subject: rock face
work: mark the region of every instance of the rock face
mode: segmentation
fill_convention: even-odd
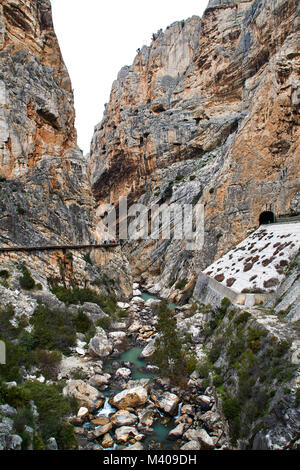
[[[97,126],[92,144],[90,169],[94,194],[97,200],[116,203],[120,195],[128,195],[130,200],[138,200],[149,207],[164,202],[183,204],[201,202],[205,207],[205,246],[193,256],[185,250],[185,245],[179,241],[158,242],[151,240],[134,245],[134,251],[127,250],[135,274],[144,282],[152,276],[158,292],[174,280],[182,278],[193,279],[194,275],[243,239],[248,230],[258,226],[260,214],[267,209],[277,215],[290,213],[292,201],[300,186],[299,131],[299,65],[297,39],[300,25],[298,1],[292,0],[217,1],[210,1],[201,21],[196,16],[185,22],[172,24],[165,32],[158,32],[149,48],[142,48],[132,66],[123,68],[113,86],[111,96],[102,123]]]
[[[62,58],[53,27],[50,0],[42,0],[38,2],[5,0],[1,2],[0,13],[1,36],[0,47],[1,52],[0,63],[1,72],[0,89],[0,171],[2,178],[9,180],[5,186],[6,197],[1,202],[4,217],[1,221],[1,235],[7,231],[5,241],[12,239],[15,244],[34,244],[51,237],[52,242],[64,238],[69,240],[86,241],[90,240],[91,220],[86,213],[79,214],[80,206],[90,207],[92,202],[86,180],[86,161],[77,145],[74,124],[75,115],[71,82]],[[30,219],[31,227],[25,230],[24,215]],[[65,202],[68,197],[70,201],[67,208]]]
[[[127,195],[132,191],[136,194],[143,192],[150,175],[157,167],[159,154],[165,160],[165,164],[174,161],[176,157],[170,158],[163,154],[170,151],[169,145],[180,139],[170,125],[172,92],[176,89],[192,59],[198,41],[200,22],[199,17],[194,17],[185,22],[172,24],[165,33],[161,31],[157,34],[151,46],[142,48],[131,67],[123,67],[112,87],[111,98],[102,122],[96,128],[92,143],[90,167],[93,187],[97,200],[105,200],[110,196],[111,201],[116,201],[120,195]],[[191,130],[188,125],[180,131],[187,139],[191,137]],[[179,110],[175,119],[178,123],[185,118]],[[180,157],[177,150],[177,159]]]
[[[50,0],[35,2],[28,0],[2,0],[0,7],[0,190],[0,244],[4,246],[10,245],[33,246],[90,243],[95,240],[94,227],[93,199],[87,175],[87,160],[78,147],[74,124],[75,114],[71,82],[63,60],[53,27]],[[32,255],[32,265],[41,278],[39,282],[46,287],[47,278],[65,278],[65,282],[85,286],[100,278],[99,272],[83,259],[84,253],[75,252],[66,257],[66,253],[52,252]],[[117,276],[116,289],[121,284],[128,285],[127,270],[123,268],[122,256],[116,261],[113,253],[98,251],[90,256],[94,262],[105,267],[107,277]],[[10,254],[0,259],[27,263],[23,254]],[[114,269],[107,268],[112,262]]]

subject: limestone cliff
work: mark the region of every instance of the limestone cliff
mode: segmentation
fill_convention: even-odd
[[[15,245],[77,244],[94,242],[94,202],[87,177],[87,162],[77,145],[76,131],[74,125],[75,115],[73,93],[70,79],[63,60],[53,26],[50,0],[33,1],[27,0],[3,0],[0,6],[0,209],[0,242],[2,246]],[[84,286],[99,277],[99,272],[83,260],[84,253],[73,253],[73,263],[61,251],[50,254],[35,253],[28,262],[28,256],[14,254],[5,257],[1,254],[1,259],[29,263],[37,272],[42,284],[46,287],[48,277],[60,277],[63,271],[65,282],[76,282]],[[96,252],[91,258],[98,264],[106,264],[109,272],[110,261],[115,266],[114,271],[120,277],[124,277],[120,263],[115,261],[113,253]]]
[[[113,86],[110,100],[102,122],[97,126],[92,143],[90,168],[94,194],[98,201],[109,200],[115,203],[120,195],[129,195],[131,200],[136,200],[144,193],[141,201],[150,206],[165,199],[165,189],[171,185],[168,202],[184,204],[196,200],[205,204],[205,247],[193,256],[185,253],[184,245],[174,241],[161,243],[147,242],[135,247],[131,259],[135,272],[143,279],[152,275],[158,291],[177,278],[187,277],[191,279],[202,269],[246,237],[247,231],[258,226],[260,214],[267,209],[277,215],[290,213],[292,201],[300,186],[299,129],[299,6],[296,0],[269,0],[233,1],[211,0],[201,20],[195,16],[185,22],[176,23],[163,32],[155,33],[151,46],[141,48],[132,66],[123,68]]]

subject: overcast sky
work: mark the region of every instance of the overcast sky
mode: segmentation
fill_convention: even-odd
[[[121,68],[125,65],[131,65],[136,54],[136,50],[145,44],[150,45],[152,34],[161,28],[165,29],[171,23],[185,19],[193,15],[201,16],[209,0],[153,0],[149,1],[133,0],[51,0],[53,11],[54,24],[66,65],[70,74],[75,95],[76,123],[78,134],[78,143],[85,153],[89,152],[94,126],[103,118],[104,104],[108,102],[112,84]]]

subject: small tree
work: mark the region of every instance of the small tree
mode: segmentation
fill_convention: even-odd
[[[182,343],[179,337],[176,327],[176,321],[173,317],[166,301],[162,301],[156,308],[156,313],[158,317],[157,331],[161,334],[156,343],[156,350],[153,356],[153,360],[160,368],[162,372],[176,382],[178,382],[187,375],[186,363],[182,347]]]

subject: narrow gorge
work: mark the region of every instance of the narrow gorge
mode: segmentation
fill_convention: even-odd
[[[151,45],[139,49],[132,65],[123,67],[114,82],[102,121],[96,125],[89,154],[85,156],[77,145],[74,102],[71,80],[63,60],[53,24],[50,0],[2,0],[0,6],[0,450],[193,450],[300,450],[300,280],[299,273],[300,227],[300,6],[298,0],[210,0],[202,17],[194,16],[153,34]],[[187,239],[179,236],[183,210],[188,206],[192,231]],[[123,236],[123,203],[126,199],[129,231]],[[117,231],[105,230],[105,223],[114,215]],[[200,228],[196,223],[200,208],[204,217]],[[146,214],[135,223],[133,216],[144,210]],[[157,211],[159,223],[153,223]]]

